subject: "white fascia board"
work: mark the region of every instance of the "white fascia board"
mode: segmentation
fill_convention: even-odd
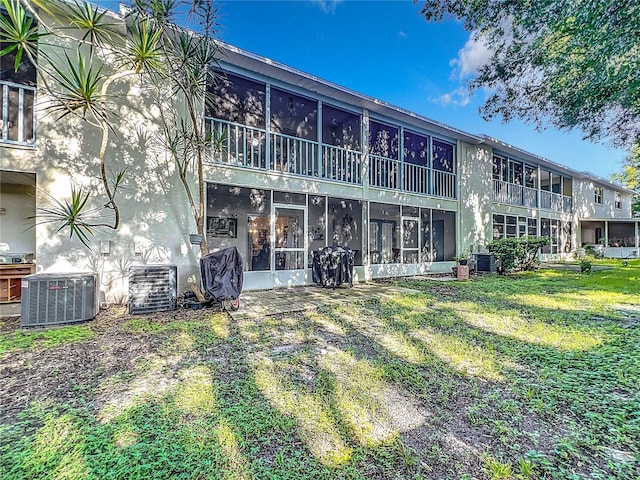
[[[577,221],[584,222],[598,222],[621,223],[633,223],[640,222],[640,217],[604,217],[600,218],[596,217],[579,217]]]

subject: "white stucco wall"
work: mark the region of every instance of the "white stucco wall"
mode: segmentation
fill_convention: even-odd
[[[458,192],[459,190],[458,221],[458,252],[468,252],[472,244],[474,252],[482,251],[487,244],[492,240],[492,151],[489,147],[458,142],[459,160],[458,169],[459,175]]]
[[[31,253],[36,252],[36,243],[34,226],[35,222],[34,216],[35,212],[35,186],[0,183],[0,203],[0,207],[4,213],[0,214],[0,252]],[[3,175],[0,171],[0,182]]]
[[[105,227],[93,227],[88,249],[76,238],[69,238],[68,228],[56,233],[59,223],[39,224],[25,246],[11,245],[11,250],[26,250],[35,252],[38,272],[60,272],[97,271],[101,278],[101,301],[125,302],[128,291],[128,267],[135,263],[160,263],[178,265],[179,291],[186,289],[186,283],[197,277],[199,248],[189,245],[188,234],[196,232],[195,223],[182,185],[169,158],[153,136],[158,132],[157,112],[139,79],[129,77],[113,84],[108,93],[115,102],[117,115],[109,120],[117,133],[110,133],[106,157],[108,173],[128,169],[116,199],[121,215],[121,224],[117,230]],[[35,200],[31,200],[31,209],[36,203],[38,208],[54,205],[54,200],[64,201],[70,197],[72,186],[85,189],[90,195],[88,208],[94,212],[84,219],[93,224],[113,224],[113,211],[101,208],[108,202],[100,180],[98,154],[102,138],[100,130],[71,114],[61,119],[42,110],[47,101],[45,88],[38,89],[37,138],[36,148],[0,146],[0,169],[37,173]],[[9,228],[7,219],[16,212],[12,205],[21,201],[3,194],[1,200],[8,213],[1,219],[2,237],[0,241],[14,243],[17,229],[12,220]]]
[[[615,208],[615,190],[588,179],[573,179],[574,203],[574,209],[578,218],[627,218],[631,217],[632,196],[626,193],[621,193],[622,209]],[[602,204],[595,203],[595,186],[603,186],[603,200]]]

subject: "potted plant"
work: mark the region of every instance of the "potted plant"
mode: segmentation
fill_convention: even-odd
[[[455,257],[454,258],[458,265],[467,265],[468,261],[468,255],[466,254],[462,254]]]

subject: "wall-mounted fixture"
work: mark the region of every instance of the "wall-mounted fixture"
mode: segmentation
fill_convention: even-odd
[[[109,240],[105,241],[100,241],[100,253],[105,256],[110,255],[111,246],[111,242],[112,241]]]
[[[6,208],[0,208],[0,215],[2,215],[6,214]]]
[[[197,234],[190,234],[189,236],[189,240],[192,245],[201,245],[203,241],[203,235]]]

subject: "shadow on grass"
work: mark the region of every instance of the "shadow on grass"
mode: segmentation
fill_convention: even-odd
[[[639,372],[638,360],[627,354],[639,340],[637,328],[622,332],[614,320],[593,323],[594,308],[576,305],[578,290],[554,276],[536,283],[525,275],[515,286],[501,279],[446,287],[429,283],[410,283],[426,292],[390,300],[361,303],[299,315],[232,322],[224,315],[196,314],[187,321],[150,321],[138,318],[118,327],[133,339],[142,338],[151,345],[127,374],[105,375],[98,389],[79,392],[81,407],[56,403],[56,393],[45,395],[0,430],[6,441],[0,449],[1,478],[47,478],[48,471],[72,478],[298,478],[358,478],[479,476],[489,457],[517,467],[534,450],[534,467],[550,477],[626,472],[625,467],[607,466],[603,447],[627,448],[638,443],[638,392],[632,388]],[[536,303],[553,291],[563,296],[540,306]],[[122,346],[108,343],[100,347],[114,351]]]

